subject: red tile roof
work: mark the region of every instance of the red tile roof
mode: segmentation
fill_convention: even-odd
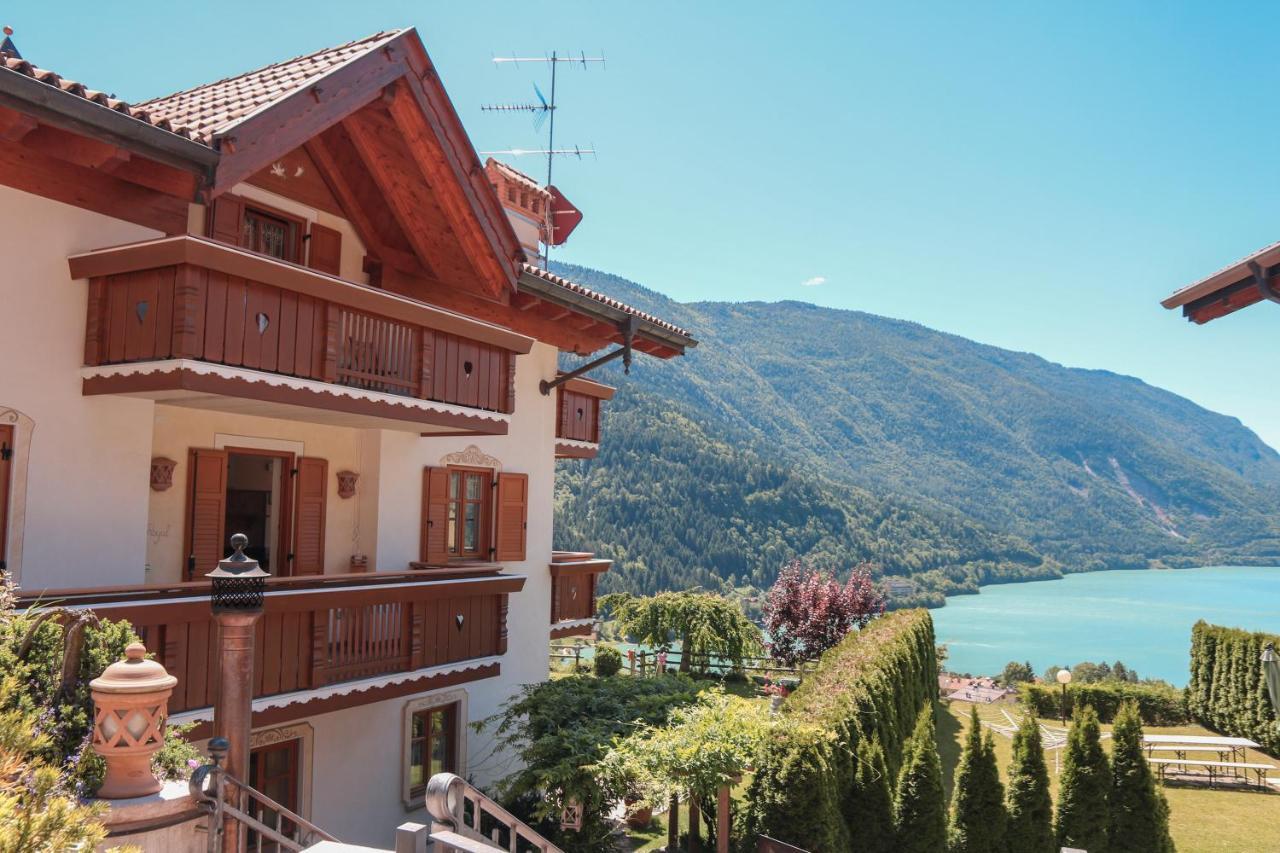
[[[304,87],[312,80],[355,58],[380,47],[405,30],[382,32],[357,40],[163,97],[132,104],[59,75],[6,52],[0,54],[0,66],[175,134],[211,146],[214,136],[256,111]]]
[[[658,327],[687,338],[692,336],[688,331],[648,313],[643,312],[617,300],[597,292],[536,266],[527,263],[522,265],[524,272],[561,287],[569,291],[586,297],[650,323]]]
[[[195,134],[191,129],[175,124],[163,117],[153,116],[126,102],[100,91],[88,88],[83,84],[61,76],[52,71],[40,68],[25,60],[5,52],[0,54],[0,67],[33,79],[74,96],[82,98],[188,139],[195,139]]]
[[[251,114],[306,86],[311,81],[354,59],[380,47],[405,31],[394,30],[382,32],[342,45],[325,49],[181,92],[137,104],[132,109],[145,112],[153,123],[163,121],[189,129],[199,141],[210,144],[215,136]]]

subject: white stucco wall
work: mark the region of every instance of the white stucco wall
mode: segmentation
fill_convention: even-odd
[[[29,448],[24,494],[14,495],[22,505],[22,553],[9,566],[23,588],[135,584],[144,582],[147,502],[153,403],[144,400],[82,396],[80,371],[83,361],[87,298],[87,283],[70,279],[66,257],[79,252],[159,236],[155,231],[6,187],[0,187],[0,306],[4,322],[0,337],[0,412],[11,408],[30,418],[28,429],[20,429],[16,442]]]

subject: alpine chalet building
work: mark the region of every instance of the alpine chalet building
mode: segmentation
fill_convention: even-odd
[[[247,534],[250,554],[271,574],[255,647],[251,785],[347,842],[386,844],[398,823],[419,819],[425,780],[445,769],[486,784],[509,766],[466,726],[493,713],[524,684],[547,678],[549,637],[590,632],[596,579],[609,562],[552,551],[552,500],[556,458],[594,456],[607,386],[557,371],[560,353],[673,358],[696,344],[684,330],[536,267],[537,243],[555,241],[551,191],[503,164],[481,164],[416,31],[387,32],[145,103],[125,103],[24,60],[9,40],[0,52],[0,317],[0,560],[26,600],[58,603],[129,621],[177,682],[170,717],[208,738],[218,670],[206,575],[227,555],[230,534]]]

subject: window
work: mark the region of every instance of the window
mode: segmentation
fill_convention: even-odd
[[[259,210],[247,207],[244,212],[242,244],[245,248],[291,262],[297,261],[297,241],[298,230],[296,224],[280,217],[265,213]]]
[[[492,475],[489,470],[459,469],[449,468],[449,474],[446,543],[450,555],[463,558],[488,558],[488,522]]]
[[[14,428],[9,425],[0,425],[0,570],[7,568],[7,534],[9,519],[9,511],[14,451]]]
[[[428,780],[435,774],[445,772],[458,772],[458,702],[413,712],[410,722],[408,750],[408,779],[410,796],[415,799],[423,794]]]

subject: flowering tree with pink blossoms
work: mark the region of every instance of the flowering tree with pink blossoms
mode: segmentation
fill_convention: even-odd
[[[875,589],[868,566],[864,563],[853,569],[847,582],[842,585],[830,574],[816,570],[799,558],[785,565],[768,595],[764,610],[765,629],[770,639],[768,645],[771,656],[780,663],[794,667],[834,646],[854,628],[861,628],[885,611],[885,599]]]

